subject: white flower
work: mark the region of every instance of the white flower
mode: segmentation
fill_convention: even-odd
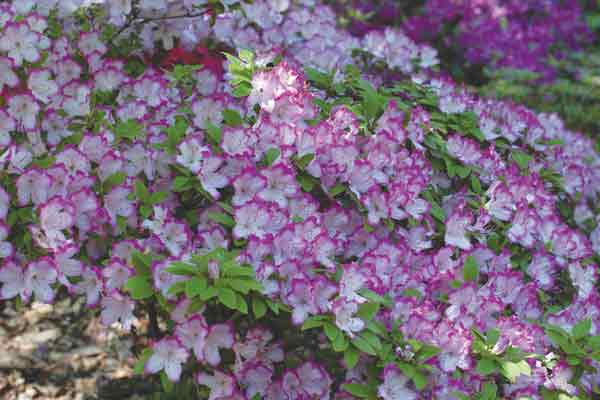
[[[166,5],[166,0],[141,0],[140,3],[140,9],[144,11],[162,11],[166,10],[167,4]]]
[[[197,377],[197,382],[201,385],[206,386],[210,388],[210,395],[208,400],[213,400],[227,398],[233,394],[235,390],[235,382],[232,376],[219,371],[215,370],[213,376],[205,373],[199,373]]]
[[[596,281],[595,270],[595,266],[591,265],[586,267],[582,267],[579,263],[573,263],[568,266],[568,270],[571,280],[578,291],[578,297],[582,299],[587,299],[594,289],[594,286]]]
[[[194,173],[198,173],[202,166],[203,154],[211,151],[207,146],[202,145],[198,139],[192,138],[194,139],[187,140],[183,142],[178,146],[180,154],[176,157],[176,161],[183,166],[187,168]]]
[[[25,297],[25,272],[21,266],[12,262],[8,262],[0,270],[0,283],[4,284],[0,290],[0,299],[9,299],[19,295],[24,299]]]
[[[57,279],[58,274],[54,265],[47,259],[39,259],[41,260],[29,264],[25,272],[25,286],[24,291],[29,298],[33,293],[38,301],[49,303],[54,299],[54,293],[50,285],[54,283]]]
[[[20,15],[25,15],[29,13],[34,6],[36,2],[33,0],[21,0],[13,2],[13,6],[15,7],[16,12]]]
[[[232,326],[227,324],[218,324],[211,326],[209,332],[204,341],[204,345],[202,349],[202,358],[208,363],[213,366],[217,366],[221,360],[219,349],[222,348],[231,349],[234,344],[234,335]],[[194,349],[196,355],[198,356],[200,352],[200,349],[197,345]]]
[[[58,86],[52,78],[50,70],[45,69],[40,70],[36,70],[31,72],[29,76],[28,83],[29,88],[37,99],[44,103],[48,103],[51,97],[55,95],[58,91]]]
[[[471,223],[471,216],[459,213],[453,213],[446,222],[445,244],[458,247],[464,250],[471,250],[472,245],[468,237],[466,236],[467,230]]]
[[[5,85],[9,87],[15,87],[19,82],[19,78],[14,72],[12,68],[12,63],[10,59],[4,57],[0,57],[0,93]]]
[[[135,307],[135,303],[127,297],[115,291],[112,295],[103,298],[101,302],[102,307],[101,318],[102,323],[106,326],[109,326],[116,322],[121,322],[123,329],[129,330],[133,321],[135,320],[133,313]]]
[[[40,35],[29,28],[27,24],[23,23],[19,24],[8,24],[4,27],[4,31],[0,39],[0,51],[7,52],[9,57],[13,60],[16,66],[21,66],[24,60],[32,63],[37,61],[40,56],[37,45],[40,40]]]
[[[409,378],[400,373],[395,367],[386,367],[384,374],[384,382],[378,387],[378,395],[385,400],[414,400],[418,397],[415,392],[407,388],[406,386],[409,381]]]
[[[132,10],[132,0],[107,0],[108,5],[111,24],[120,25],[125,22],[127,16]]]
[[[8,100],[8,114],[13,117],[22,128],[26,130],[31,130],[35,129],[38,112],[40,108],[38,104],[31,95],[15,95]]]
[[[363,320],[354,316],[358,310],[358,304],[354,302],[350,302],[340,299],[333,303],[333,310],[332,310],[335,316],[336,320],[335,319],[336,326],[347,333],[350,338],[354,337],[354,333],[360,331],[364,328],[365,324]]]
[[[168,378],[172,381],[178,381],[182,371],[182,364],[188,359],[188,353],[185,348],[182,347],[176,339],[166,338],[154,344],[153,349],[154,353],[152,355],[147,361],[145,365],[145,371],[148,373],[156,373],[159,371],[164,370]]]

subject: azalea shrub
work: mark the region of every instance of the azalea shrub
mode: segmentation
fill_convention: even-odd
[[[166,392],[192,381],[195,398],[222,399],[592,399],[600,393],[600,294],[598,290],[600,157],[591,138],[567,129],[555,114],[536,113],[520,105],[479,97],[437,73],[438,55],[433,48],[417,44],[397,28],[389,27],[358,38],[338,24],[334,10],[314,0],[256,0],[252,2],[189,0],[22,0],[0,3],[0,137],[1,299],[24,306],[32,301],[51,302],[58,296],[78,295],[99,312],[103,324],[146,333],[149,339],[134,370],[160,380]],[[147,330],[137,329],[147,319]]]

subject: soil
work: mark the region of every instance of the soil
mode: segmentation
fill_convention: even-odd
[[[101,325],[98,310],[87,308],[81,298],[76,299],[67,297],[51,305],[34,303],[16,310],[14,302],[0,302],[0,400],[39,400],[142,399],[152,392],[153,386],[141,377],[132,375],[136,358],[131,349],[141,346],[135,335],[121,330],[117,327],[105,327]]]

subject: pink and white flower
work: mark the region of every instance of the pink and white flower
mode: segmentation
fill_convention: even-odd
[[[147,361],[146,360],[145,369],[146,373],[156,373],[163,370],[169,379],[174,382],[179,381],[182,371],[182,364],[186,362],[189,356],[187,351],[176,339],[167,337],[155,343],[152,347],[153,353]]]

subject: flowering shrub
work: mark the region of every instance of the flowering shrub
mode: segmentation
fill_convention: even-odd
[[[559,59],[565,56],[565,50],[574,50],[591,41],[592,36],[584,18],[581,7],[577,1],[552,1],[474,0],[449,1],[444,0],[428,0],[423,7],[422,14],[409,17],[403,26],[413,38],[423,40],[437,40],[458,54],[463,54],[469,63],[488,65],[493,68],[506,68],[527,70],[539,73],[544,79],[554,79],[555,69],[550,62],[552,58]]]
[[[600,337],[600,294],[598,288],[600,158],[589,138],[566,129],[555,115],[538,114],[518,105],[478,98],[447,80],[425,78],[419,72],[437,64],[435,51],[390,28],[359,40],[337,27],[331,9],[314,1],[257,0],[252,3],[150,0],[130,1],[20,1],[0,4],[2,86],[1,123],[2,166],[0,200],[2,262],[0,297],[11,302],[51,301],[62,292],[85,296],[89,307],[99,307],[102,323],[130,329],[147,316],[152,343],[140,354],[137,373],[159,374],[166,390],[182,379],[194,379],[208,399],[320,399],[337,398],[428,399],[505,398],[586,399],[598,394]],[[383,65],[406,78],[382,86],[378,75],[364,74],[354,66]],[[179,57],[201,65],[176,63]]]

